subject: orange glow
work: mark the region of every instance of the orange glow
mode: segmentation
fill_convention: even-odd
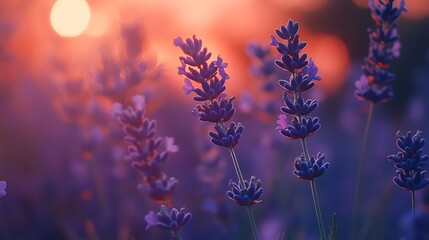
[[[414,0],[412,1],[407,1],[406,3],[406,7],[408,10],[409,11],[403,15],[406,17],[408,17],[414,19],[420,19],[429,16],[429,5],[427,1],[428,0]]]
[[[305,0],[307,1],[299,0],[290,0],[286,1],[282,0],[273,0],[271,1],[285,8],[302,10],[313,11],[317,10],[324,6],[327,2],[327,0]]]
[[[311,39],[305,40],[311,44],[307,44],[309,57],[312,57],[319,70],[319,75],[323,78],[318,85],[328,94],[333,94],[339,90],[344,85],[349,66],[349,55],[347,47],[343,41],[337,37],[332,35],[321,34],[315,36]]]
[[[67,37],[75,37],[79,35],[84,31],[88,24],[90,19],[90,15],[91,15],[89,6],[86,1],[82,0],[58,0],[53,6],[51,11],[50,18],[51,24],[54,29],[60,36]]]
[[[368,0],[353,0],[354,3],[358,6],[363,8],[367,8],[368,6]]]
[[[86,189],[84,191],[83,189],[80,193],[80,198],[84,201],[88,201],[92,199],[93,197],[93,195],[91,191]]]
[[[111,19],[107,16],[107,13],[100,11],[93,11],[91,15],[91,18],[87,27],[85,31],[85,33],[93,37],[98,37],[104,35],[110,27],[110,23]]]

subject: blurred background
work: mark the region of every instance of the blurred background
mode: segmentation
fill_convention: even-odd
[[[237,113],[232,120],[242,122],[246,129],[236,149],[245,177],[253,175],[262,180],[264,189],[263,204],[253,207],[262,240],[277,239],[283,232],[286,239],[319,239],[308,182],[293,177],[293,159],[301,153],[300,143],[283,138],[275,129],[283,92],[276,85],[276,76],[267,77],[260,73],[264,63],[255,57],[253,49],[257,46],[269,49],[270,35],[290,19],[300,22],[300,39],[309,42],[305,50],[317,64],[322,80],[310,94],[321,102],[315,114],[321,118],[322,129],[308,141],[311,155],[323,152],[331,165],[326,175],[317,180],[320,202],[326,225],[330,225],[331,213],[337,212],[339,239],[348,239],[352,224],[352,207],[357,165],[369,103],[356,100],[354,82],[360,77],[363,60],[368,50],[367,28],[374,26],[365,0],[221,0],[217,1],[199,0],[37,0],[0,0],[0,180],[7,182],[7,195],[0,199],[0,239],[169,239],[169,233],[156,228],[146,229],[144,217],[150,210],[158,210],[160,206],[137,189],[141,176],[124,159],[126,148],[120,124],[112,117],[112,105],[116,101],[129,106],[131,97],[136,94],[145,95],[147,102],[146,117],[158,120],[158,136],[173,136],[180,150],[171,156],[165,166],[165,172],[180,181],[173,203],[178,208],[183,206],[193,213],[193,218],[182,230],[182,239],[250,239],[251,232],[245,211],[226,198],[229,179],[237,180],[227,151],[211,145],[208,133],[212,126],[202,123],[190,113],[196,103],[182,91],[183,77],[176,74],[182,52],[172,44],[176,37],[188,38],[196,35],[216,58],[219,54],[229,65],[227,71],[231,77],[227,82],[227,94],[236,96]],[[424,138],[429,138],[428,112],[429,96],[429,6],[425,0],[412,0],[405,3],[408,10],[398,21],[401,38],[401,57],[394,62],[391,69],[397,76],[394,84],[395,96],[391,102],[376,105],[369,145],[361,214],[364,218],[362,232],[366,239],[397,239],[409,233],[406,222],[410,207],[410,195],[393,185],[394,167],[385,157],[398,151],[395,145],[397,131],[422,130]],[[421,211],[429,211],[429,194],[423,190],[417,193],[417,208]],[[278,58],[274,51],[267,58]]]

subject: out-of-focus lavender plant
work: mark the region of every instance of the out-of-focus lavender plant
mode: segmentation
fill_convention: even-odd
[[[283,71],[276,66],[275,61],[275,57],[271,51],[271,47],[256,43],[249,43],[247,47],[247,53],[250,58],[252,62],[250,67],[250,71],[253,76],[261,81],[260,88],[265,95],[264,98],[259,98],[254,101],[260,111],[267,113],[272,116],[276,116],[279,105],[274,93],[278,88],[276,87],[278,83],[278,79],[285,79],[290,77],[290,73]]]
[[[247,47],[247,53],[249,57],[250,57],[252,61],[252,65],[250,67],[250,72],[256,77],[260,78],[265,81],[262,86],[262,90],[269,92],[275,91],[278,78],[276,75],[279,74],[278,68],[276,66],[274,62],[274,58],[271,54],[271,49],[267,46],[255,43],[249,43]]]
[[[161,205],[161,210],[157,213],[151,211],[147,216],[146,214],[145,219],[148,223],[147,228],[154,226],[167,230],[172,231],[174,239],[180,240],[181,238],[179,234],[179,230],[191,219],[192,215],[188,212],[187,213],[185,207],[178,210],[174,207],[170,212],[166,205]]]
[[[407,213],[402,217],[401,222],[401,227],[403,232],[401,240],[420,240],[429,239],[429,192],[427,188],[422,196],[423,204],[422,202],[422,207],[417,209],[419,210],[414,213]]]
[[[141,30],[141,25],[136,23],[134,24],[124,24],[121,29],[121,37],[122,41],[119,59],[108,55],[102,56],[102,69],[96,72],[95,77],[96,91],[99,95],[103,95],[116,102],[119,102],[124,100],[127,94],[134,94],[129,91],[139,86],[143,80],[157,79],[162,73],[161,67],[157,66],[155,60],[144,54],[144,36]],[[143,91],[148,91],[148,86],[147,88]]]
[[[84,200],[84,206],[93,204],[94,200],[98,201],[96,207],[89,208],[87,220],[95,225],[94,235],[99,235],[103,238],[118,234],[129,216],[123,208],[108,208],[109,205],[115,205],[122,201],[128,201],[133,203],[126,206],[133,208],[137,205],[137,201],[121,197],[107,197],[108,191],[116,192],[120,195],[121,188],[113,189],[114,183],[130,181],[129,177],[125,178],[126,169],[120,160],[123,151],[122,142],[123,137],[120,126],[111,119],[111,109],[113,102],[122,101],[137,91],[141,91],[141,82],[157,78],[161,73],[154,60],[150,58],[144,48],[145,43],[140,24],[133,23],[122,26],[120,37],[118,53],[112,53],[104,50],[101,59],[102,68],[95,71],[91,82],[83,79],[75,80],[67,79],[59,85],[60,93],[58,97],[58,102],[59,109],[68,125],[73,130],[73,137],[78,143],[77,154],[72,156],[72,165],[71,169],[72,175],[78,175],[79,180],[73,184],[83,192],[88,191],[91,197],[94,192],[94,196]],[[112,48],[110,41],[101,46]],[[72,231],[79,232],[74,229]]]
[[[178,182],[173,176],[169,178],[163,170],[163,166],[171,153],[177,152],[178,148],[174,143],[174,139],[170,137],[162,138],[156,136],[156,121],[148,119],[144,116],[145,106],[145,100],[143,96],[136,95],[132,99],[134,106],[123,109],[122,105],[118,103],[114,103],[114,115],[123,126],[123,130],[126,136],[125,140],[131,144],[128,148],[128,154],[125,158],[131,162],[132,166],[142,174],[143,178],[142,183],[138,185],[139,190],[143,191],[152,199],[161,204],[161,210],[157,213],[151,211],[145,218],[148,224],[147,228],[155,226],[171,231],[175,239],[180,239],[179,231],[190,219],[192,215],[186,212],[184,208],[179,211],[173,207],[169,212],[169,207],[172,207],[172,198],[175,192]]]
[[[219,148],[208,142],[204,141],[200,141],[196,143],[198,155],[198,164],[196,168],[196,176],[201,183],[200,190],[204,197],[201,203],[204,216],[212,216],[212,218],[207,218],[208,222],[217,230],[211,235],[212,239],[225,238],[231,238],[233,233],[231,232],[232,227],[229,221],[230,215],[228,210],[227,212],[228,204],[227,199],[225,197],[225,192],[221,183],[224,182],[227,174],[228,162],[221,153]],[[197,127],[198,136],[207,135],[207,126]],[[200,231],[204,231],[204,229],[200,229]]]
[[[6,186],[6,182],[4,181],[0,181],[0,198],[6,195],[6,190],[5,192]]]
[[[410,131],[402,137],[399,132],[397,133],[398,139],[396,143],[400,151],[396,154],[388,156],[388,160],[393,162],[396,169],[397,176],[392,179],[396,185],[404,190],[411,192],[412,212],[415,213],[415,191],[423,188],[429,185],[429,179],[425,178],[425,172],[424,168],[429,158],[429,155],[423,155],[423,147],[425,143],[425,139],[421,137],[421,131],[417,131],[413,136]]]
[[[279,115],[277,123],[280,125],[277,128],[282,135],[290,139],[301,139],[303,154],[295,159],[295,165],[293,173],[300,179],[310,180],[310,183],[317,220],[321,237],[323,240],[327,240],[324,227],[322,214],[320,209],[316,187],[314,178],[323,175],[329,166],[329,162],[323,163],[325,156],[319,152],[316,157],[310,155],[307,147],[306,138],[314,134],[320,128],[319,117],[307,116],[318,107],[317,101],[303,98],[303,93],[315,86],[315,82],[322,79],[317,75],[318,69],[311,58],[307,61],[307,54],[301,54],[301,50],[308,44],[300,41],[298,32],[299,28],[299,23],[289,20],[287,26],[281,26],[281,28],[276,30],[276,34],[280,39],[285,41],[285,43],[281,42],[273,35],[271,45],[276,47],[277,51],[281,54],[281,59],[275,61],[276,65],[291,75],[289,80],[279,80],[279,84],[284,90],[283,99],[285,104],[281,109],[282,113]],[[287,115],[292,117],[289,124],[287,120]],[[288,98],[292,94],[292,99]]]
[[[399,57],[401,44],[399,39],[399,35],[396,22],[402,12],[406,12],[405,4],[405,0],[401,0],[398,7],[393,6],[395,0],[369,0],[369,6],[372,18],[376,24],[375,29],[368,29],[369,37],[369,46],[368,55],[365,59],[362,68],[363,73],[360,78],[355,84],[356,88],[355,94],[357,98],[363,101],[369,101],[370,104],[359,161],[358,171],[355,190],[355,195],[353,211],[354,227],[353,233],[356,234],[357,215],[359,207],[362,177],[365,166],[368,136],[372,119],[374,108],[374,104],[378,102],[387,102],[394,96],[392,84],[396,75],[388,70],[393,60]]]
[[[371,15],[376,24],[375,29],[368,29],[370,42],[369,43],[369,51],[362,67],[363,73],[361,77],[356,83],[356,95],[359,99],[369,101],[373,103],[380,102],[388,102],[393,96],[393,89],[390,83],[395,79],[395,75],[387,69],[395,58],[400,56],[400,44],[396,21],[402,13],[408,11],[405,7],[405,0],[401,0],[398,7],[394,7],[394,0],[378,0],[378,5],[375,0],[369,0],[369,7],[371,11]]]
[[[235,97],[228,98],[224,92],[226,88],[225,83],[229,76],[224,69],[228,66],[219,55],[216,61],[209,62],[212,54],[207,49],[202,47],[202,40],[193,35],[193,38],[188,38],[185,42],[179,37],[174,40],[174,44],[182,49],[186,56],[179,58],[182,65],[178,69],[178,74],[186,77],[184,81],[185,83],[184,90],[187,95],[193,92],[197,95],[193,99],[201,104],[197,105],[193,112],[201,121],[215,123],[215,131],[209,133],[212,142],[216,145],[230,149],[229,150],[238,179],[238,183],[231,184],[231,191],[228,191],[228,196],[235,201],[238,205],[245,206],[247,210],[251,224],[254,238],[259,239],[253,214],[250,208],[252,205],[262,202],[258,200],[262,194],[262,190],[260,183],[256,184],[246,184],[237,158],[234,149],[239,140],[244,128],[240,123],[231,122],[228,127],[226,124],[231,118],[236,111],[232,103]],[[201,86],[194,87],[193,82]]]

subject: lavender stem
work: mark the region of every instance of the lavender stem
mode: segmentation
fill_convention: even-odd
[[[355,189],[354,203],[353,212],[353,228],[352,232],[353,236],[357,236],[358,226],[358,214],[359,206],[361,191],[361,185],[363,173],[365,166],[367,155],[368,137],[370,129],[373,116],[374,108],[374,104],[371,100],[369,107],[369,110],[365,129],[363,142],[361,148],[359,161],[358,172]]]
[[[239,180],[240,187],[245,188],[243,175],[242,175],[240,167],[234,150],[231,146],[231,148],[229,148],[232,160],[237,176]],[[259,239],[254,216],[250,206],[248,206],[246,207],[249,218],[251,225],[252,230],[254,239],[257,240]]]
[[[324,226],[323,220],[319,203],[317,191],[315,181],[313,178],[311,181],[310,179],[310,184],[312,195],[317,220],[320,233],[322,240],[327,240],[325,231]],[[305,158],[308,162],[310,159],[308,149],[305,139],[301,139],[302,146]]]

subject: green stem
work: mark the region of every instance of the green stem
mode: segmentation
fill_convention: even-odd
[[[412,215],[416,214],[415,213],[415,191],[413,191],[415,190],[411,191],[411,199],[412,211]]]
[[[252,229],[253,235],[255,240],[258,240],[259,238],[256,226],[256,222],[254,216],[250,207],[251,206],[247,206],[246,208],[250,221]]]
[[[229,149],[232,160],[236,174],[238,178],[240,187],[243,189],[245,188],[244,179],[243,175],[241,171],[237,157],[233,148],[234,147],[230,147]],[[257,240],[259,239],[257,231],[255,219],[252,211],[250,208],[250,206],[246,207],[251,225],[252,230],[253,234],[255,240]],[[226,128],[223,122],[221,124],[224,129],[226,129]]]
[[[310,184],[312,195],[315,211],[319,229],[322,240],[327,240],[325,231],[324,226],[323,220],[319,203],[317,191],[315,181],[313,178],[311,181],[310,179]],[[305,139],[301,139],[302,146],[304,154],[306,161],[310,161],[310,159],[307,145]]]
[[[322,239],[323,240],[327,240],[327,239],[324,227],[323,218],[321,213],[316,186],[315,181],[313,178],[311,181],[310,179],[310,184],[312,195],[315,212],[320,234]],[[302,138],[301,141],[303,151],[305,159],[309,162],[310,161],[310,157],[307,145],[305,138]],[[294,102],[296,103],[298,99],[300,96],[300,92],[295,92],[294,95]],[[298,115],[300,116],[295,116],[297,117],[299,122],[302,123],[302,116]]]
[[[233,162],[234,168],[236,172],[237,176],[239,180],[239,184],[241,188],[245,188],[243,175],[242,175],[240,167],[234,150],[231,146],[231,148],[229,148],[231,157]],[[248,214],[251,225],[252,230],[253,234],[255,240],[257,240],[259,239],[257,231],[255,219],[252,211],[249,205],[246,209]]]
[[[232,160],[236,174],[238,178],[240,187],[244,188],[245,187],[244,182],[244,178],[239,165],[238,160],[235,153],[234,149],[231,146],[229,149]]]
[[[182,239],[178,231],[177,232],[173,232],[174,240],[182,240]]]
[[[353,210],[352,215],[353,213],[353,226],[352,233],[354,237],[354,238],[358,238],[358,233],[359,217],[358,217],[360,198],[361,192],[362,178],[365,167],[366,160],[367,156],[368,137],[371,125],[374,109],[374,103],[370,102],[369,110],[365,129],[363,143],[361,147],[361,149],[359,161],[358,172],[355,189],[354,203]]]

